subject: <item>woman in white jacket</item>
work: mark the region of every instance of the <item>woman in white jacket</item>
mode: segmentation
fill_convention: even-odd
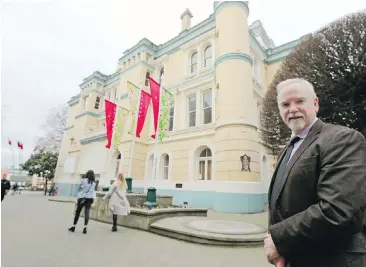
[[[113,215],[113,224],[112,231],[115,232],[117,231],[117,217],[118,215],[125,216],[129,214],[130,212],[130,205],[126,195],[127,186],[124,175],[121,173],[119,173],[117,179],[112,185],[108,192],[103,198],[103,201],[110,197],[108,208],[109,206],[109,210]]]

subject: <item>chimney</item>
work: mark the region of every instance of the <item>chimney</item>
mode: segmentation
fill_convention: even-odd
[[[181,18],[182,22],[182,27],[181,32],[185,31],[186,30],[190,29],[191,25],[191,19],[193,16],[189,9],[187,8],[183,13],[180,18]]]

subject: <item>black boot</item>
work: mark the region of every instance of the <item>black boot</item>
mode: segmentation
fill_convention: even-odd
[[[75,226],[73,226],[68,229],[70,232],[75,232]]]
[[[87,227],[84,227],[83,232],[83,234],[87,234]]]
[[[117,231],[117,215],[115,214],[113,214],[113,224],[112,231],[115,232]]]

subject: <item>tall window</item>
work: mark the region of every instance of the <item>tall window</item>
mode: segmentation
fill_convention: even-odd
[[[95,109],[99,109],[100,101],[100,97],[96,97],[95,106],[94,107]]]
[[[195,53],[192,54],[191,59],[191,73],[196,73],[197,71],[197,59],[198,55],[196,51]]]
[[[145,81],[145,86],[148,86],[149,84],[149,80],[148,79],[150,76],[150,72],[148,71],[146,72]]]
[[[198,178],[200,180],[211,180],[212,174],[212,154],[210,149],[206,148],[200,154],[198,161],[199,165],[199,169]]]
[[[203,102],[202,106],[203,120],[203,124],[207,124],[212,122],[212,92],[211,90],[204,93],[203,94]]]
[[[164,158],[164,164],[163,168],[164,172],[163,174],[163,178],[166,180],[168,179],[169,165],[169,157],[167,154]]]
[[[160,71],[159,76],[159,83],[162,84],[164,79],[164,69],[163,67]]]
[[[174,99],[172,99],[170,103],[169,114],[169,131],[172,131],[173,130],[174,116]]]
[[[204,54],[204,67],[210,68],[212,65],[212,48],[213,47],[209,46],[205,49]]]
[[[188,113],[189,121],[189,127],[193,127],[196,126],[196,95],[195,95],[188,97],[188,109],[189,115]]]

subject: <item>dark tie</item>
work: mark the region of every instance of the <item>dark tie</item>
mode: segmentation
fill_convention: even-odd
[[[285,179],[284,175],[288,161],[289,161],[295,143],[299,141],[301,138],[297,136],[291,140],[287,148],[285,156],[283,158],[277,171],[276,177],[273,186],[271,195],[270,208],[273,212],[275,209],[275,198],[278,196],[279,192],[277,191],[281,190],[281,188],[282,180]]]

